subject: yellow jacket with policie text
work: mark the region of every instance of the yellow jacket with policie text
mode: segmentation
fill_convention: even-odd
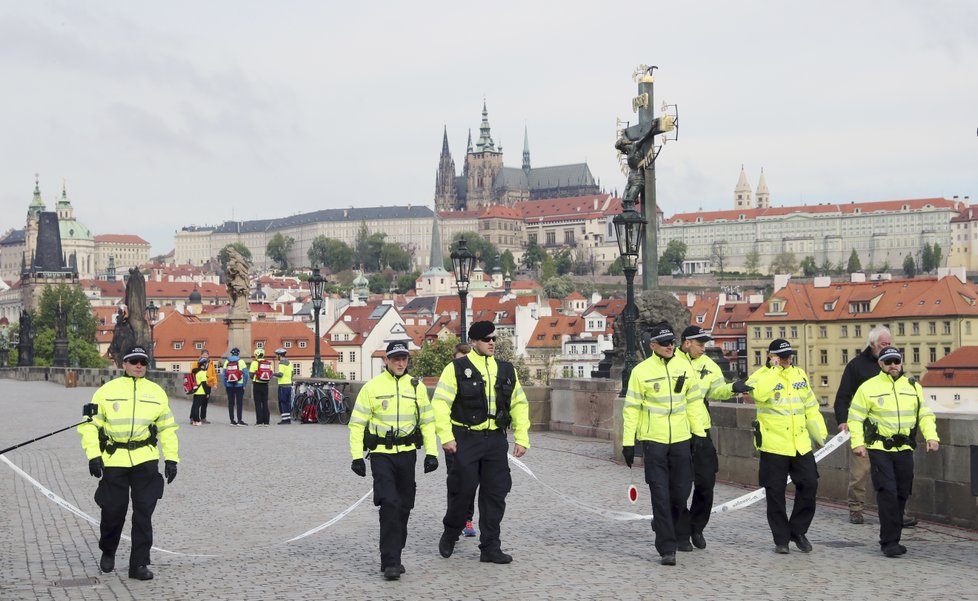
[[[704,403],[698,376],[685,356],[675,356],[667,361],[657,355],[653,355],[640,363],[631,372],[623,409],[623,446],[633,446],[636,440],[670,444],[689,440],[693,434],[704,438],[710,422]]]
[[[699,380],[699,385],[704,397],[704,403],[710,400],[719,401],[729,400],[734,394],[731,383],[727,384],[719,365],[705,353],[693,360],[687,353],[677,350],[675,354],[688,360]],[[711,429],[711,419],[707,410],[705,429]]]
[[[751,395],[755,402],[761,437],[761,445],[754,444],[760,451],[787,456],[812,452],[812,439],[822,445],[827,437],[827,428],[804,370],[795,366],[784,368],[780,366],[770,367],[765,366],[754,372],[747,380],[747,385],[753,388]]]
[[[380,441],[372,453],[396,453],[415,450],[419,447],[413,443],[393,445],[389,450],[383,443],[390,430],[395,439],[410,435],[420,428],[426,455],[438,456],[435,428],[435,419],[425,386],[406,373],[398,379],[386,368],[382,373],[365,383],[358,395],[349,421],[350,449],[353,459],[363,459],[365,430],[379,437]]]
[[[452,425],[469,427],[473,430],[497,429],[494,419],[490,418],[478,424],[467,426],[451,419],[451,410],[458,393],[458,386],[454,362],[450,362],[443,370],[434,392],[432,403],[435,413],[437,434],[442,444],[455,440],[452,430]],[[528,432],[530,426],[528,401],[518,377],[515,375],[515,383],[510,403],[510,411],[515,443],[525,448],[530,448]],[[466,356],[481,375],[486,384],[485,389],[487,396],[488,414],[496,415],[496,382],[499,369],[496,359],[490,356],[483,356],[473,350]]]
[[[110,381],[98,389],[93,396],[92,403],[98,405],[98,411],[92,420],[78,426],[83,448],[89,460],[101,456],[106,467],[130,467],[150,461],[158,461],[161,449],[166,460],[179,462],[177,432],[178,426],[170,409],[165,391],[157,384],[144,378],[123,376]],[[129,450],[125,445],[130,442],[137,442],[151,438],[150,425],[157,429],[158,447],[149,445]],[[113,453],[100,451],[99,434],[102,429],[109,442],[117,445]]]
[[[886,371],[882,371],[862,384],[857,390],[852,400],[849,411],[849,427],[852,449],[863,445],[868,449],[890,451],[894,452],[912,449],[909,444],[892,446],[889,450],[885,448],[883,439],[898,435],[909,437],[913,428],[919,423],[919,429],[925,440],[939,441],[936,425],[936,418],[929,406],[923,400],[923,390],[919,383],[911,381],[903,375],[894,380]],[[865,422],[870,422],[876,425],[878,435],[880,439],[868,445],[865,438]]]

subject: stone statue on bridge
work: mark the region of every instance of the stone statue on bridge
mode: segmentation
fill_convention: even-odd
[[[150,348],[149,331],[145,317],[146,301],[145,280],[138,268],[130,268],[125,292],[126,304],[120,307],[116,318],[116,322],[108,353],[118,368],[122,368],[122,358],[127,349],[138,344],[146,348]]]

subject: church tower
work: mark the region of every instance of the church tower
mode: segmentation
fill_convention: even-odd
[[[528,141],[528,134],[526,124],[524,130],[524,143],[522,161],[522,169],[527,176],[529,176],[529,171],[531,170],[530,151]]]
[[[757,188],[756,198],[757,202],[757,208],[762,209],[770,208],[770,194],[766,182],[765,176],[762,168],[759,182]]]
[[[25,259],[28,259],[36,247],[39,225],[39,217],[41,213],[45,211],[46,207],[41,195],[39,187],[39,174],[35,174],[35,187],[33,193],[33,198],[28,208],[25,232]]]
[[[735,202],[735,209],[737,210],[754,208],[752,197],[752,192],[748,182],[746,174],[742,165],[739,179],[734,192]]]
[[[447,136],[447,125],[443,134],[443,144],[436,176],[436,185],[434,201],[435,211],[453,211],[459,209],[456,188],[456,178],[455,165],[450,153]]]
[[[497,148],[491,136],[490,127],[488,120],[488,112],[484,101],[479,137],[474,148],[470,148],[466,155],[467,192],[466,199],[466,209],[480,211],[494,203],[493,194],[493,184],[497,174],[501,172],[503,165],[503,158],[501,150]]]

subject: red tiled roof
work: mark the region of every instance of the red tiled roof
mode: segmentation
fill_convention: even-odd
[[[94,237],[95,242],[139,244],[150,246],[150,243],[136,235],[114,234],[101,234]]]
[[[479,216],[479,218],[501,218],[522,220],[522,215],[521,211],[515,208],[507,207],[500,205],[494,205],[484,211]]]
[[[579,316],[554,315],[549,317],[541,317],[538,321],[534,330],[527,344],[527,348],[543,349],[560,347],[563,335],[577,336],[584,332],[585,320]]]
[[[902,211],[905,205],[910,211],[921,210],[928,206],[938,208],[955,209],[957,201],[940,198],[868,202],[844,204],[830,204],[778,207],[686,213],[678,213],[662,222],[666,224],[675,224],[720,221],[737,221],[741,219],[749,220],[779,217],[793,213],[818,215],[819,214],[844,214]]]
[[[942,358],[927,365],[927,370],[921,379],[921,383],[925,388],[932,387],[978,387],[978,346],[963,346]]]

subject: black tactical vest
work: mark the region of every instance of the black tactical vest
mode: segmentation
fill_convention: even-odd
[[[515,369],[511,363],[496,359],[497,371],[495,385],[496,414],[490,414],[486,383],[481,373],[466,356],[454,360],[457,389],[456,397],[451,409],[451,417],[454,421],[473,426],[483,423],[490,418],[494,418],[498,427],[505,428],[510,424],[509,414],[511,401],[516,381]]]

